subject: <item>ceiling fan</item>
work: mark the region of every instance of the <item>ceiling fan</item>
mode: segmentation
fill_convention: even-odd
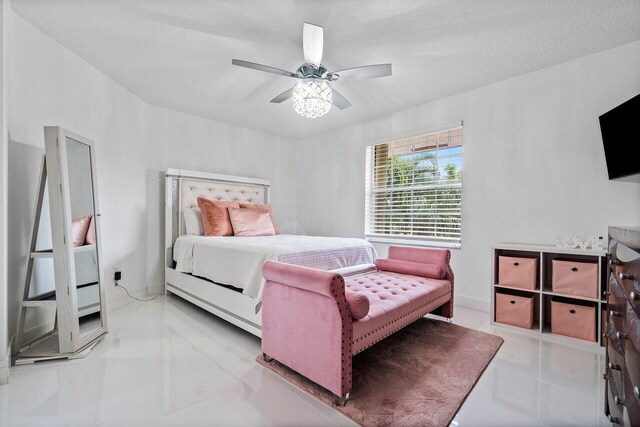
[[[309,23],[304,23],[303,30],[303,48],[305,63],[298,68],[295,73],[269,66],[237,59],[232,60],[233,65],[239,66],[297,79],[299,83],[274,98],[269,102],[278,103],[293,98],[294,111],[307,118],[316,118],[322,116],[328,112],[333,104],[342,110],[351,106],[350,102],[341,94],[332,87],[329,82],[368,79],[389,76],[393,73],[391,64],[380,64],[356,67],[330,72],[321,63],[323,52],[323,28]]]

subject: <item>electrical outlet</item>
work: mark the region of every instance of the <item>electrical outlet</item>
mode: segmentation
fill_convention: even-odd
[[[122,272],[117,269],[116,269],[114,273],[114,281],[116,282],[116,286],[117,286],[117,282],[121,280],[122,278]]]

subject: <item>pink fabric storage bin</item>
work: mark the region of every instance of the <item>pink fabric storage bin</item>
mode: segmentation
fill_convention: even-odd
[[[537,285],[538,258],[530,258],[503,256],[499,256],[498,263],[498,284],[501,285],[531,290],[536,289]]]
[[[534,296],[519,296],[501,293],[496,293],[495,298],[495,322],[502,323],[527,329],[532,329],[534,322]]]
[[[554,334],[562,335],[589,341],[596,341],[596,307],[590,305],[574,304],[567,302],[556,301],[551,299],[551,332]]]
[[[563,260],[552,260],[552,286],[553,292],[597,299],[599,297],[598,286],[598,264]]]

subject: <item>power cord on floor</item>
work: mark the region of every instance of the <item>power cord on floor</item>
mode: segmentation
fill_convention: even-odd
[[[159,294],[151,298],[146,299],[142,299],[132,296],[129,292],[124,286],[120,285],[118,281],[116,279],[115,284],[115,286],[123,289],[129,298],[133,299],[140,302],[146,302],[151,301],[163,295],[164,294]]]

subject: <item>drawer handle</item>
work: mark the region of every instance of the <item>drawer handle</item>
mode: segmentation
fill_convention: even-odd
[[[621,272],[620,274],[619,272],[619,278],[624,281],[625,280],[635,280],[635,276],[634,274],[630,274]]]
[[[603,338],[607,339],[608,338],[610,337],[609,333],[605,332],[603,333],[602,334]]]
[[[571,309],[570,308],[569,313],[574,314],[576,313],[576,310],[575,309]]]
[[[612,415],[610,413],[608,416],[609,421],[614,424],[619,424],[620,422],[620,420]]]
[[[630,299],[633,301],[638,301],[640,298],[636,292],[634,291],[633,290],[630,294]]]
[[[628,336],[625,334],[620,332],[616,332],[616,336],[618,340],[627,339],[628,339]]]
[[[611,293],[611,292],[606,290],[604,291],[603,292],[603,296],[606,297],[610,295]]]
[[[571,267],[571,271],[576,272],[578,271],[578,268],[577,267],[573,267],[572,269]]]
[[[512,304],[516,304],[516,301],[515,300],[511,300],[510,303]]]
[[[621,367],[618,365],[611,363],[613,362],[608,362],[608,368],[611,370],[616,370],[621,371]]]
[[[519,262],[514,262],[513,266],[514,265],[515,266],[519,266],[520,265]]]
[[[613,310],[611,310],[609,311],[609,315],[610,317],[614,317],[618,316],[621,317],[621,313]]]
[[[623,406],[625,405],[624,399],[623,399],[616,395],[615,397],[614,395],[614,400],[615,404]]]
[[[633,391],[634,389],[634,393],[636,397],[636,398],[640,399],[640,388],[638,386],[634,386]]]

